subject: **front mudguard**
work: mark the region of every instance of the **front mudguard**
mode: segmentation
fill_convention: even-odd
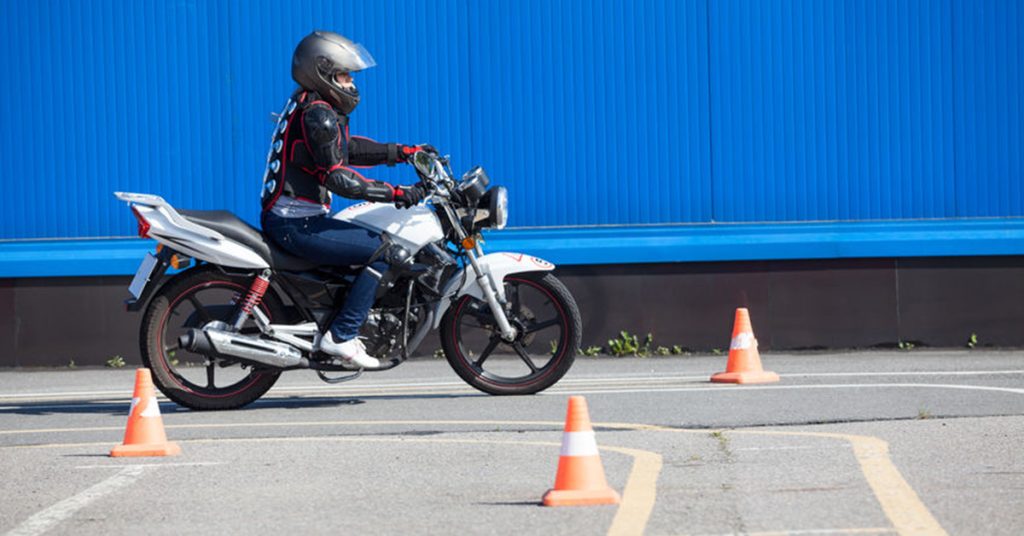
[[[510,274],[528,272],[553,271],[555,265],[545,260],[525,254],[517,253],[498,252],[485,255],[477,259],[477,264],[485,275],[489,273],[497,289],[499,301],[505,302],[503,279]],[[467,264],[464,268],[460,269],[446,284],[441,295],[445,297],[439,301],[434,310],[433,329],[437,328],[451,303],[465,295],[469,295],[481,300],[486,299],[477,278],[477,273],[471,264]]]

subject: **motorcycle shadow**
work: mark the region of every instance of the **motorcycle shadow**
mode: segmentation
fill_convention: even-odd
[[[350,405],[360,405],[372,401],[403,400],[429,400],[486,397],[491,396],[483,393],[477,393],[439,394],[376,394],[370,395],[362,394],[350,397],[311,397],[305,396],[271,397],[258,400],[240,410],[275,409],[298,409],[312,407]]]
[[[334,396],[295,396],[269,397],[255,401],[244,407],[230,410],[219,410],[229,412],[242,412],[281,409],[292,410],[362,405],[370,401],[430,399],[445,399],[490,396],[482,393],[478,394],[467,393],[465,394],[419,394],[397,395],[386,394],[374,395],[362,395],[354,397]],[[36,416],[80,414],[127,416],[131,406],[131,400],[69,400],[58,402],[34,402],[0,403],[0,415],[23,415]],[[161,414],[176,414],[196,411],[163,399],[159,403]],[[203,413],[219,411],[217,410],[202,410]]]

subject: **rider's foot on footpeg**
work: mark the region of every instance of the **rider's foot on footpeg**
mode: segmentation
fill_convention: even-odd
[[[337,342],[333,334],[327,332],[320,341],[320,350],[328,354],[342,358],[345,361],[357,366],[364,368],[375,368],[380,366],[380,360],[367,354],[363,342],[357,337],[341,342]]]

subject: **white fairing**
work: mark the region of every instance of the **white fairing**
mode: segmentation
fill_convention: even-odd
[[[554,270],[555,265],[545,260],[525,254],[517,253],[499,252],[485,255],[477,259],[477,264],[483,273],[490,275],[496,287],[501,301],[505,299],[503,282],[506,276],[516,273],[546,271]],[[481,300],[485,300],[484,292],[477,280],[477,274],[472,265],[467,264],[465,268],[454,275],[447,284],[443,292],[444,296],[457,297],[468,295]],[[438,326],[451,300],[444,299],[439,302],[434,318],[435,328]]]
[[[187,220],[162,198],[154,195],[132,193],[114,192],[119,199],[132,203],[134,207],[150,226],[148,234],[152,238],[183,254],[215,264],[232,267],[255,269],[269,268],[268,264],[258,254],[247,247],[225,237],[220,233]]]
[[[351,223],[378,233],[386,232],[414,252],[431,243],[444,239],[443,231],[439,220],[433,210],[423,205],[414,206],[407,209],[399,209],[388,203],[360,203],[351,206],[335,214],[333,218]]]

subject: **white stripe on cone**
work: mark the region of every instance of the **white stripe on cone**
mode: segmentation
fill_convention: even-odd
[[[564,432],[560,456],[598,456],[598,451],[595,436],[593,431],[587,431],[583,432]]]
[[[756,346],[756,340],[752,333],[748,332],[743,332],[736,335],[731,341],[730,350],[742,350],[749,349]]]
[[[158,403],[154,395],[148,399],[146,407],[140,416],[143,417],[159,417],[160,413]],[[138,397],[133,397],[129,414],[131,415],[140,401]]]

